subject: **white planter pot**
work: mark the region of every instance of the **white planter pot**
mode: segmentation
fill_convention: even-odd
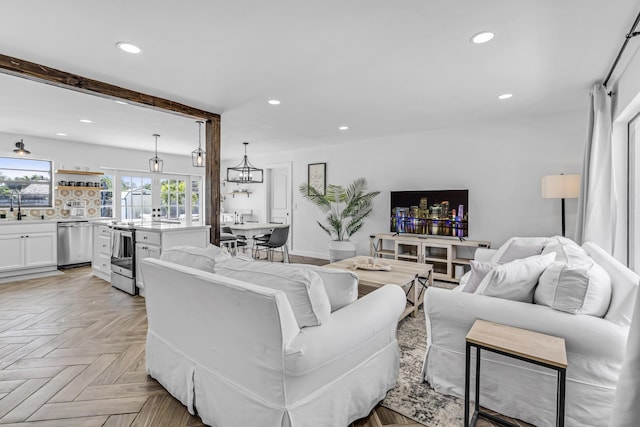
[[[357,247],[356,242],[350,241],[329,241],[329,248],[330,262],[334,262],[338,261],[356,256]]]

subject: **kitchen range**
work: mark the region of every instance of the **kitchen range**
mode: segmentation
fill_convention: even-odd
[[[138,260],[149,257],[158,258],[165,249],[180,245],[188,245],[204,247],[208,244],[210,226],[196,225],[187,225],[174,221],[132,222],[98,221],[94,223],[93,256],[92,264],[94,275],[108,281],[116,288],[132,295],[139,295],[144,296],[144,283],[138,267]]]

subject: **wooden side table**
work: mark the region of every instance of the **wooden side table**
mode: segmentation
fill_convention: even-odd
[[[480,384],[481,350],[485,350],[548,368],[557,371],[556,427],[564,427],[565,393],[567,360],[565,342],[563,338],[556,337],[477,319],[466,337],[465,392],[465,403],[464,426],[475,425],[478,417],[486,418],[501,425],[517,427],[517,425],[507,422],[493,415],[480,410]],[[474,412],[470,424],[469,419],[471,347],[476,347],[476,371]]]

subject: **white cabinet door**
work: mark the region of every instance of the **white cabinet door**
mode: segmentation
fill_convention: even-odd
[[[30,233],[25,236],[24,240],[25,248],[24,252],[25,256],[24,265],[26,267],[36,267],[53,265],[57,264],[57,233]]]
[[[24,235],[18,234],[4,234],[0,236],[0,260],[0,271],[8,271],[22,268],[24,265]]]
[[[160,257],[161,251],[160,247],[155,245],[150,245],[143,243],[136,243],[136,285],[140,288],[144,288],[144,284],[141,272],[141,260],[145,258],[154,258],[156,259]]]

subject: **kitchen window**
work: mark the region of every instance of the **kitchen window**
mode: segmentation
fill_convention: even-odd
[[[101,186],[100,195],[100,216],[103,218],[110,218],[114,217],[113,206],[113,195],[114,191],[113,182],[113,175],[102,175],[100,182]]]
[[[19,202],[21,207],[30,208],[41,208],[52,207],[52,186],[53,166],[51,161],[20,158],[0,157],[0,208],[4,208],[17,207]]]

